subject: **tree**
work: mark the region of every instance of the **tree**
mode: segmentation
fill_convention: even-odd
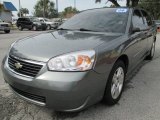
[[[149,13],[150,11],[150,13],[153,17],[153,18],[157,20],[158,19],[160,18],[160,9],[159,11],[160,5],[160,0],[141,0],[139,3],[139,7],[140,7],[148,11]]]
[[[63,17],[69,15],[70,14],[71,15],[72,14],[73,15],[79,12],[77,9],[70,6],[70,7],[65,8],[63,12],[62,11],[62,15]]]
[[[141,0],[126,0],[126,6],[130,6],[134,7],[138,5],[138,2]],[[119,7],[120,6],[118,2],[118,0],[107,0],[111,2],[116,6]],[[103,0],[96,0],[96,2],[101,2]]]
[[[22,17],[27,15],[28,13],[29,15],[29,10],[26,8],[21,8],[19,13],[17,14],[20,18],[20,12],[21,14]]]
[[[50,0],[39,0],[36,4],[34,8],[34,16],[39,17],[44,17],[51,18],[59,16],[58,15],[57,11],[55,9],[55,3]]]

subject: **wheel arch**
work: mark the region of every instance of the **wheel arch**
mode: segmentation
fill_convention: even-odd
[[[127,55],[125,54],[121,54],[123,55],[119,56],[115,63],[120,60],[124,62],[126,69],[127,70],[128,70],[129,64],[129,59]]]

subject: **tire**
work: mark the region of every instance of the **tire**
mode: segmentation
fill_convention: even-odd
[[[126,76],[126,74],[127,70],[125,65],[123,61],[119,60],[120,61],[117,61],[113,67],[109,76],[108,81],[106,87],[105,93],[104,95],[103,102],[109,105],[113,105],[117,103],[119,100],[123,91],[124,83]]]
[[[156,41],[155,40],[152,44],[151,51],[150,49],[150,53],[146,58],[146,60],[152,60],[154,56],[155,52]]]
[[[6,30],[3,32],[7,33],[10,33],[10,30]]]
[[[37,31],[37,26],[33,26],[33,30],[36,31]]]
[[[18,26],[18,28],[21,32],[23,30],[22,26],[20,26],[22,25]]]
[[[51,30],[51,25],[47,25],[47,29],[50,30]]]

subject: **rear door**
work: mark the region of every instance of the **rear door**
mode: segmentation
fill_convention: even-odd
[[[146,30],[145,33],[147,38],[147,42],[146,51],[149,51],[151,48],[154,38],[155,34],[154,36],[155,31],[155,27],[152,21],[152,19],[146,11],[142,10],[141,10],[143,17],[145,25]]]
[[[25,23],[26,28],[32,29],[30,28],[32,28],[32,23],[29,18],[26,18]]]
[[[140,60],[144,58],[146,50],[147,42],[146,31],[143,31],[146,29],[142,15],[140,11],[141,10],[135,9],[133,14],[132,21],[133,28],[140,28],[140,30],[142,31],[138,32],[132,34],[132,38],[136,40],[137,44],[138,44],[136,50],[136,54],[134,56],[136,60]]]

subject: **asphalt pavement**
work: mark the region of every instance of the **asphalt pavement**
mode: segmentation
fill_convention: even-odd
[[[68,113],[54,112],[54,110],[49,109],[37,106],[26,102],[16,97],[12,92],[4,81],[2,76],[1,69],[0,72],[0,120],[160,120],[160,34],[157,35],[156,53],[154,59],[151,61],[145,61],[141,63],[139,67],[133,72],[128,81],[126,85],[121,99],[117,105],[111,106],[107,106],[102,103],[98,103],[87,109],[81,112],[77,113]],[[9,34],[5,34],[0,31],[0,65],[3,58],[12,42],[16,40],[30,35],[37,34],[41,33],[42,31],[35,32],[33,31],[13,31]]]

